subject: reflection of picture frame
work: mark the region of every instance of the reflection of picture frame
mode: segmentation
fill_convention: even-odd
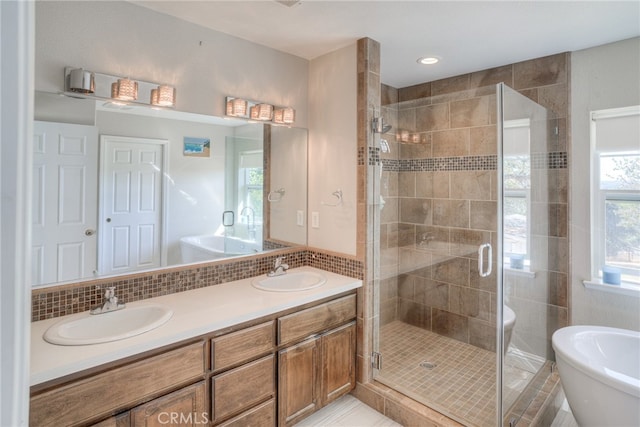
[[[210,157],[210,139],[208,138],[188,137],[184,137],[183,152],[184,156],[199,157]]]

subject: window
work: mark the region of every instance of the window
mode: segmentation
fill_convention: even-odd
[[[622,281],[640,285],[640,106],[617,109],[592,112],[592,174],[593,178],[591,199],[592,215],[592,276],[598,278],[602,278],[602,269],[605,265],[620,269]]]
[[[262,224],[263,220],[262,216],[263,210],[263,184],[264,180],[263,161],[263,156],[262,151],[245,151],[240,153],[239,159],[238,178],[238,207],[237,211],[240,212],[246,207],[253,210],[255,225]]]
[[[504,243],[505,264],[513,267],[511,263],[517,257],[523,258],[520,264],[528,264],[528,259],[530,252],[531,220],[531,157],[529,152],[530,148],[530,122],[527,118],[523,120],[511,120],[505,122],[503,151],[504,155],[503,168],[504,193],[503,200]]]

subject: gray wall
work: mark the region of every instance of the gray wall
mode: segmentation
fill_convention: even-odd
[[[571,82],[571,115],[572,119],[571,130],[571,183],[571,262],[572,270],[571,293],[571,324],[590,324],[640,330],[640,291],[635,297],[594,290],[586,290],[581,281],[591,278],[589,185],[590,149],[590,111],[621,107],[640,104],[640,37],[579,51],[572,53]]]

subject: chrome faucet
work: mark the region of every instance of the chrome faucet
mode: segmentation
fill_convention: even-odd
[[[246,214],[247,218],[247,227],[248,235],[251,240],[255,240],[256,236],[255,217],[255,213],[254,209],[248,206],[246,206],[241,209],[240,216],[245,215],[245,211],[250,211],[250,213]]]
[[[100,314],[125,308],[125,303],[118,303],[118,298],[115,294],[115,287],[107,287],[105,291],[103,304],[96,307],[90,310],[90,314]]]
[[[275,261],[274,268],[275,269],[268,273],[267,272],[267,276],[271,277],[275,276],[284,275],[289,268],[288,264],[284,263],[283,262],[284,257],[277,257]]]

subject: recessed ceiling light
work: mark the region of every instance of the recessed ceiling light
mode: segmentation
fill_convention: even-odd
[[[422,57],[417,60],[417,61],[419,64],[428,65],[432,65],[438,63],[440,59],[436,57]]]

